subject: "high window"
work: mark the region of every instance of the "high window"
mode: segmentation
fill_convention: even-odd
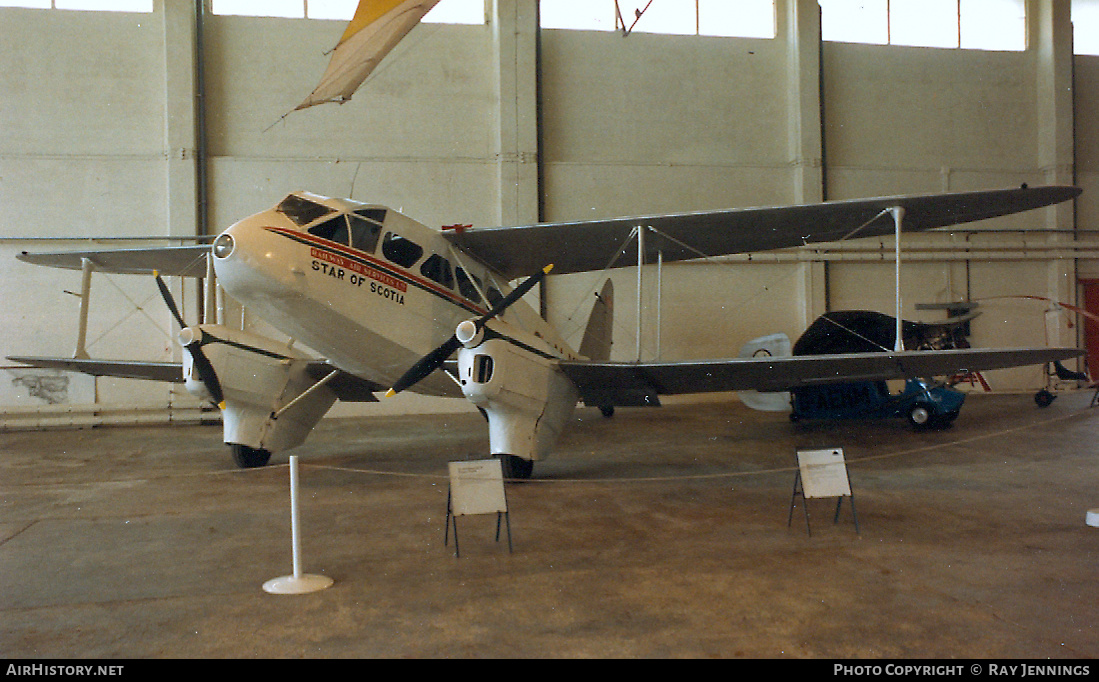
[[[1026,50],[1025,0],[818,0],[821,7],[822,38],[827,41],[948,48],[1018,51]]]
[[[1075,54],[1086,55],[1099,55],[1099,0],[1072,0],[1071,7],[1071,12],[1073,27],[1074,49]]]
[[[149,13],[153,12],[153,0],[0,0],[0,7],[15,7],[39,9],[49,9],[126,12]]]
[[[351,20],[359,0],[211,0],[211,10],[214,14],[338,20]],[[442,0],[422,20],[427,23],[483,24],[485,20],[485,0]]]
[[[775,0],[650,0],[580,0],[540,0],[540,21],[543,28],[558,29],[620,31],[685,35],[769,38],[775,38]]]

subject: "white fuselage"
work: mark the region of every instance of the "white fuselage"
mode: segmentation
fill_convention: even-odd
[[[298,193],[285,199],[279,207],[247,218],[226,229],[214,250],[216,275],[226,291],[248,309],[343,370],[384,386],[392,385],[413,363],[450,337],[460,322],[486,314],[505,286],[486,267],[450,247],[441,234],[389,209]],[[520,301],[499,322],[504,322],[527,343],[544,353],[558,357],[575,357],[554,330]],[[415,386],[414,391],[441,396],[461,397],[459,384],[442,372],[435,372]]]

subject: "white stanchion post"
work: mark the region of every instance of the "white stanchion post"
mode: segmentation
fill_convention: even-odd
[[[303,575],[301,571],[301,545],[299,527],[298,483],[298,462],[296,456],[290,456],[291,525],[293,574],[273,579],[264,583],[263,588],[266,592],[276,594],[298,594],[309,593],[325,589],[333,584],[333,580],[327,576],[317,575]]]

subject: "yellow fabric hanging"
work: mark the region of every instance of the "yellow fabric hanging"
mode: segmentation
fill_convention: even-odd
[[[420,21],[440,0],[361,0],[352,19],[332,54],[330,62],[317,87],[295,110],[302,109],[322,103],[347,101],[380,62]]]

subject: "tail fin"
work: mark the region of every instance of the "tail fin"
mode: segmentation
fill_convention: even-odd
[[[586,329],[578,352],[592,361],[609,361],[612,342],[613,316],[613,282],[608,278],[600,292],[596,296],[596,302],[592,309]]]
[[[783,357],[792,355],[792,346],[789,337],[781,332],[748,341],[741,349],[739,357],[748,358],[766,356]],[[766,393],[754,391],[739,391],[738,396],[743,403],[754,410],[779,412],[791,410],[791,398],[789,392],[772,392]]]

